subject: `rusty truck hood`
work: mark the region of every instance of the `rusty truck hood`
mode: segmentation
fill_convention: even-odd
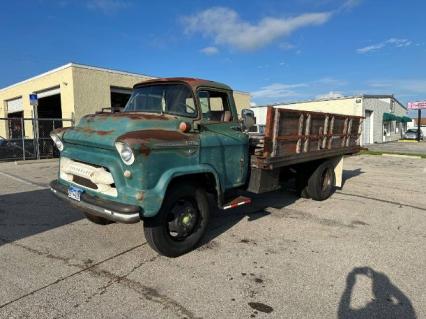
[[[117,138],[127,133],[136,131],[147,130],[165,130],[176,131],[181,120],[175,116],[146,113],[136,113],[124,112],[122,113],[103,113],[91,115],[87,115],[80,120],[79,124],[75,127],[66,131],[63,137],[64,141],[68,143],[83,145],[91,147],[110,149],[114,149]]]

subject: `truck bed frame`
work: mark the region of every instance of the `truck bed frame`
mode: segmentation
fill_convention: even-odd
[[[252,167],[267,169],[271,169],[318,159],[353,154],[359,152],[361,148],[360,143],[360,138],[362,127],[363,117],[357,116],[327,113],[268,107],[267,112],[265,131],[263,136],[251,136],[251,145],[255,147],[254,153],[252,156]]]
[[[281,168],[324,159],[334,159],[336,168],[343,156],[356,153],[361,150],[360,137],[362,129],[363,117],[347,115],[268,107],[267,111],[265,131],[263,135],[255,134],[250,135],[251,159],[251,174],[249,182],[249,190],[253,192],[258,193],[279,189],[279,177]]]

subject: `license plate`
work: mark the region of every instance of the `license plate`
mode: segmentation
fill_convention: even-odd
[[[85,191],[84,190],[73,186],[70,186],[68,190],[68,197],[78,201],[80,201],[81,194]]]

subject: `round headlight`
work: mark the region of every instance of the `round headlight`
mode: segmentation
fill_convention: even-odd
[[[57,135],[53,134],[52,133],[51,137],[54,143],[59,151],[63,151],[64,147],[63,143],[59,137]]]
[[[130,165],[133,164],[135,157],[134,159],[134,154],[131,148],[127,144],[119,142],[118,142],[115,144],[118,152],[122,160],[126,165]]]

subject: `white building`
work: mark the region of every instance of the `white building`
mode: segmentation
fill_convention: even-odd
[[[361,143],[363,145],[375,143],[381,143],[400,139],[407,128],[407,124],[411,119],[406,116],[407,110],[405,106],[401,103],[392,95],[361,95],[359,96],[352,96],[328,99],[303,101],[299,102],[275,104],[270,106],[277,108],[298,109],[321,112],[363,116],[365,117]],[[261,126],[266,123],[266,106],[254,106],[251,108],[255,113],[257,124]]]

